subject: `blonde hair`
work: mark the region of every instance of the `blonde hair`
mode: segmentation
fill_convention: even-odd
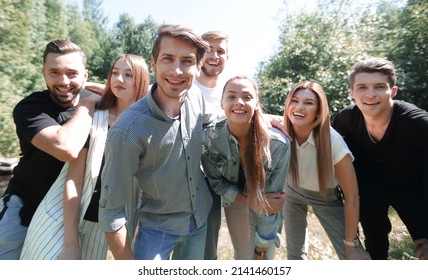
[[[316,148],[316,155],[318,171],[319,191],[322,196],[326,195],[327,188],[331,186],[334,181],[331,145],[330,132],[330,114],[327,100],[323,89],[321,85],[315,81],[304,81],[297,84],[292,88],[285,101],[284,118],[284,124],[286,129],[289,133],[291,138],[295,139],[295,134],[292,123],[288,117],[289,106],[293,97],[297,91],[304,89],[310,90],[316,95],[318,102],[318,116],[314,122],[312,130]],[[299,182],[298,162],[296,152],[296,141],[291,141],[291,148],[290,171],[292,179],[293,184],[297,186]]]

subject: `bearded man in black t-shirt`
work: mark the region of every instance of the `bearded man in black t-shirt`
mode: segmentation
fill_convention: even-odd
[[[13,116],[21,149],[21,158],[13,173],[13,177],[9,183],[4,195],[0,200],[0,259],[19,259],[22,248],[31,219],[41,201],[57,177],[66,161],[70,161],[77,158],[88,137],[91,126],[94,108],[100,97],[82,88],[88,77],[88,72],[86,68],[86,56],[76,44],[66,40],[56,40],[47,44],[43,57],[43,67],[42,72],[47,86],[46,90],[32,93],[17,104],[13,111]]]

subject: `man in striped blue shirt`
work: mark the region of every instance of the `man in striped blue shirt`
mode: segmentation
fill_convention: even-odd
[[[109,246],[115,259],[168,259],[172,255],[172,259],[203,259],[207,217],[212,205],[212,200],[200,166],[202,147],[202,132],[204,127],[217,117],[208,110],[199,88],[193,85],[194,77],[200,69],[203,57],[208,45],[202,38],[189,28],[179,25],[164,25],[159,28],[152,52],[151,65],[156,74],[156,81],[147,95],[124,112],[114,126],[110,129],[106,146],[106,161],[102,176],[102,190],[100,204],[100,226],[105,231]],[[135,238],[134,251],[132,247],[137,220],[138,220],[138,232]]]

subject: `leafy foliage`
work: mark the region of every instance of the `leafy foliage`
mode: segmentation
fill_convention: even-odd
[[[77,4],[70,1],[56,0],[2,0],[2,7],[0,11],[0,74],[2,78],[0,82],[0,156],[7,157],[17,156],[20,152],[12,116],[12,110],[18,101],[32,92],[43,89],[45,85],[41,72],[43,51],[46,43],[54,39],[69,39],[79,45],[88,56],[88,67],[91,81],[105,82],[112,63],[118,55],[125,52],[142,55],[149,64],[151,48],[156,33],[157,25],[149,16],[142,24],[136,24],[131,17],[123,15],[118,25],[121,29],[115,28],[111,29],[107,28],[108,18],[104,16],[101,8],[102,0],[84,0],[82,9]]]
[[[349,95],[348,71],[357,61],[370,56],[384,57],[394,62],[398,71],[399,98],[412,102],[424,109],[428,109],[427,77],[428,73],[427,37],[428,15],[428,0],[385,0],[367,1],[363,4],[348,0],[318,0],[317,8],[292,12],[286,8],[289,1],[284,0],[284,11],[280,20],[281,32],[278,50],[270,59],[261,63],[257,75],[266,111],[272,114],[282,114],[285,97],[293,84],[304,79],[315,79],[322,84],[328,96],[330,108],[333,113],[351,102]],[[41,73],[43,48],[49,40],[60,38],[67,38],[81,46],[88,57],[88,67],[91,81],[105,82],[112,62],[120,53],[133,53],[143,56],[149,65],[152,45],[156,34],[157,25],[150,16],[142,23],[136,23],[134,19],[127,14],[121,14],[117,22],[108,27],[108,19],[101,8],[102,0],[84,0],[82,9],[73,1],[51,0],[3,0],[0,12],[0,120],[0,156],[16,156],[19,152],[14,125],[11,114],[13,108],[19,100],[32,92],[45,87]]]
[[[426,78],[428,73],[427,38],[426,30],[428,14],[428,2],[420,0],[410,1],[405,5],[391,1],[373,1],[366,5],[353,6],[350,0],[337,0],[335,1],[319,1],[316,9],[293,14],[286,9],[283,18],[280,40],[280,46],[276,54],[260,65],[257,78],[263,89],[263,100],[268,111],[272,114],[282,114],[284,102],[287,93],[294,84],[302,80],[316,80],[322,84],[327,96],[332,114],[352,102],[349,93],[348,72],[356,62],[364,58],[375,56],[383,57],[391,60],[397,66],[400,92],[400,99],[412,102],[424,109],[428,108],[427,82]]]

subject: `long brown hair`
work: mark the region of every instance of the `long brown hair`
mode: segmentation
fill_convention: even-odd
[[[251,128],[248,136],[249,142],[245,151],[245,178],[246,176],[245,193],[247,196],[247,202],[256,205],[256,211],[260,213],[266,213],[269,205],[264,196],[267,181],[265,169],[265,165],[270,166],[271,162],[270,147],[270,131],[264,118],[259,99],[258,87],[254,80],[246,76],[242,75],[233,77],[226,82],[223,89],[223,95],[224,95],[226,87],[229,83],[235,80],[245,79],[251,82],[255,91],[257,100],[257,109],[254,113],[251,123]]]
[[[97,109],[102,110],[110,109],[115,106],[117,102],[117,98],[113,93],[111,87],[111,79],[114,66],[119,59],[123,58],[129,65],[131,69],[134,87],[135,101],[136,101],[145,96],[148,91],[149,81],[149,73],[147,65],[144,59],[140,56],[132,54],[122,54],[115,60],[110,70],[104,93],[100,101],[97,106]]]
[[[330,132],[330,114],[328,104],[325,93],[321,85],[315,81],[304,81],[297,84],[292,88],[285,101],[284,120],[285,129],[289,132],[291,138],[295,139],[295,134],[292,123],[288,117],[289,106],[293,97],[298,90],[305,89],[312,91],[316,96],[318,100],[318,107],[317,118],[313,124],[313,136],[315,140],[319,187],[321,195],[325,196],[328,187],[330,187],[333,183],[333,169],[331,145]],[[298,162],[296,152],[296,141],[291,141],[291,148],[290,171],[292,179],[293,184],[297,186],[299,182]]]

